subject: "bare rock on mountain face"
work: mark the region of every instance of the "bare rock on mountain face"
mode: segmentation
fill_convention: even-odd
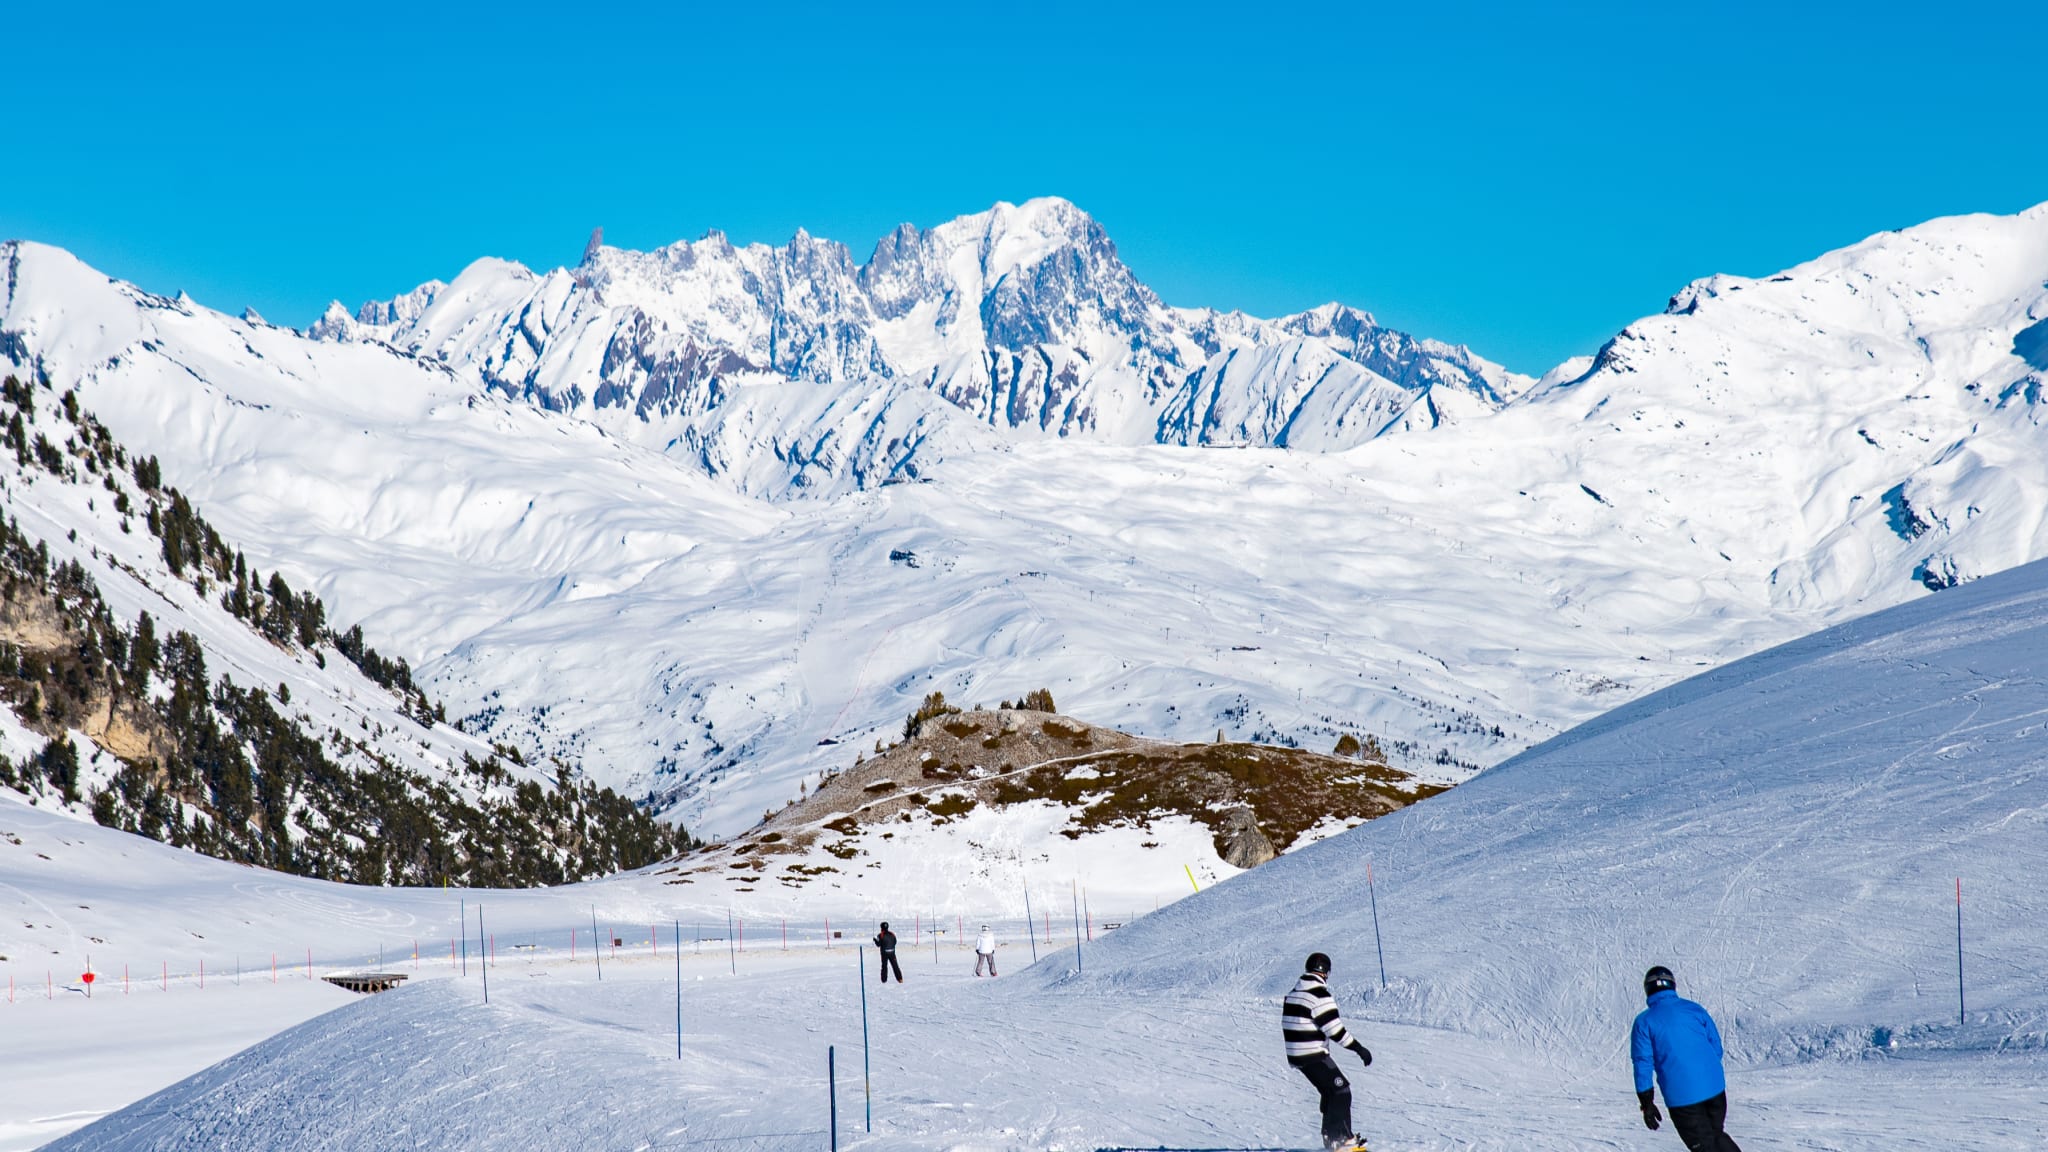
[[[1444,790],[1370,757],[1334,756],[1253,743],[1182,744],[1146,739],[1056,713],[1019,709],[934,714],[913,737],[824,780],[813,794],[773,815],[745,837],[710,850],[700,868],[755,867],[764,859],[778,861],[776,879],[793,888],[811,882],[819,863],[809,854],[814,846],[844,862],[864,853],[863,837],[888,835],[907,822],[942,827],[974,811],[1052,803],[1068,814],[1057,834],[1073,840],[1112,828],[1151,829],[1156,821],[1184,818],[1206,827],[1218,857],[1235,868],[1250,869],[1328,832],[1378,817]]]
[[[1240,806],[1223,813],[1220,825],[1216,830],[1216,838],[1222,846],[1222,858],[1234,867],[1249,869],[1276,857],[1278,853],[1259,827],[1256,815],[1248,806]]]

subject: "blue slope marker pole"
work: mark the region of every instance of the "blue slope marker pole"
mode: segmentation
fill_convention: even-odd
[[[1381,941],[1379,923],[1377,918],[1376,897],[1376,889],[1374,885],[1370,860],[1368,863],[1368,884],[1371,903],[1376,947],[1378,954],[1382,990],[1386,985],[1386,977],[1384,963],[1384,953]]]
[[[864,960],[864,945],[858,949],[860,961],[861,1004],[863,1032],[863,1073],[866,1102],[866,1130],[872,1133],[872,1098],[869,1031]]]
[[[1958,1001],[1959,1027],[1964,1026],[1966,1022],[1966,1016],[1964,990],[1962,907],[1960,883],[1959,876],[1956,881],[1956,901],[1958,956]]]
[[[677,1043],[677,1055],[679,1062],[682,1058],[683,1035],[682,1026],[682,998],[680,932],[679,918],[675,923],[675,976]]]
[[[1082,936],[1079,905],[1078,884],[1077,880],[1071,882],[1073,901],[1073,911],[1074,929],[1076,937],[1076,974],[1082,971]]]
[[[1033,963],[1037,962],[1035,935],[1036,929],[1029,898],[1028,881],[1024,889],[1024,893],[1027,915],[1027,939],[1030,943]]]
[[[833,1152],[837,1152],[836,1074],[834,1048],[828,1045],[828,1104],[830,1115],[830,1147]]]
[[[485,938],[484,911],[480,903],[479,910],[479,928],[480,950],[480,970],[482,974],[484,1003],[488,1005],[488,962],[483,943]]]
[[[729,963],[732,975],[736,975],[736,957],[732,915],[729,908],[728,917],[728,932],[727,937],[729,949]]]
[[[598,980],[602,982],[602,945],[598,936],[597,922],[593,903],[591,907],[591,914],[593,929],[593,953],[596,963]]]
[[[461,927],[460,933],[462,940],[461,948],[462,968],[462,975],[466,978],[467,968],[466,900],[459,900],[459,923]]]

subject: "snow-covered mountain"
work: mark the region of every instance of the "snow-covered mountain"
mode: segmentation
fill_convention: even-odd
[[[1588,357],[1524,385],[1331,308],[1276,322],[1160,308],[1065,205],[1040,202],[893,238],[864,266],[821,240],[735,250],[713,239],[639,255],[597,246],[579,268],[538,276],[498,263],[322,327],[324,340],[144,294],[35,244],[9,245],[0,340],[79,396],[268,570],[318,594],[380,649],[407,657],[473,732],[561,757],[722,834],[748,825],[895,728],[929,691],[972,706],[1042,684],[1079,718],[1162,739],[1255,738],[1326,749],[1343,731],[1377,735],[1392,764],[1453,781],[1627,699],[1798,634],[2048,553],[2042,380],[2048,371],[2048,205],[2012,217],[1962,216],[1880,236],[1773,277],[1704,279]],[[967,398],[985,354],[990,384],[1074,368],[1056,403],[1004,399],[977,416],[940,393]],[[649,342],[617,343],[619,316],[638,309]],[[1344,451],[1214,450],[1226,441],[1336,448]]]
[[[77,397],[33,370],[0,380],[0,651],[0,793],[237,862],[362,883],[553,884],[638,867],[688,844],[623,798],[560,763],[528,765],[517,748],[490,745],[445,724],[445,710],[415,683],[406,660],[387,658],[365,643],[360,628],[335,629],[319,596],[297,591],[277,572],[267,578],[163,477],[156,458],[128,451]]]
[[[2048,995],[2040,978],[2048,860],[2048,564],[2035,564],[1781,646],[1628,704],[1462,786],[1260,867],[1091,940],[1063,906],[1030,929],[1035,967],[1014,922],[1001,924],[1002,979],[978,981],[957,936],[903,949],[908,985],[863,989],[851,949],[877,917],[835,915],[839,947],[748,930],[748,952],[731,951],[722,914],[702,952],[691,946],[691,893],[638,876],[487,898],[504,944],[488,984],[430,951],[410,987],[317,1018],[59,1140],[58,1150],[280,1145],[305,1132],[340,1150],[476,1148],[656,1147],[688,1142],[814,1149],[828,1120],[827,1045],[836,1045],[841,1131],[870,1149],[1289,1148],[1313,1143],[1315,1095],[1280,1058],[1278,1004],[1310,950],[1332,954],[1341,1012],[1375,1055],[1355,1076],[1353,1116],[1375,1144],[1440,1152],[1677,1146],[1668,1133],[1645,1133],[1631,1093],[1627,1037],[1646,967],[1664,963],[1717,1020],[1727,1045],[1730,1133],[1747,1146],[2029,1152],[2048,1128]],[[23,832],[0,861],[46,847],[22,894],[89,891],[93,909],[39,913],[71,929],[67,961],[103,923],[126,931],[125,947],[194,947],[188,927],[226,919],[256,949],[267,934],[404,943],[453,931],[449,895],[276,882],[229,893],[214,862],[185,859],[151,877],[145,906],[117,882],[143,863],[108,853],[100,828],[53,846],[52,822],[0,808],[0,824]],[[260,978],[249,991],[140,988],[131,998],[69,994],[10,1007],[33,1047],[0,1067],[50,1094],[14,1113],[49,1138],[76,1122],[42,1100],[92,1111],[165,1082],[161,1063],[190,1060],[197,1029],[173,1030],[154,1061],[109,1052],[97,1077],[53,1075],[38,1055],[107,1050],[150,1012],[175,1020],[285,996]],[[624,924],[677,924],[675,952],[633,927],[598,979],[587,951],[572,962],[565,939],[590,900]],[[933,876],[930,904],[907,891],[881,917],[972,928],[987,907]],[[53,872],[93,877],[61,888]]]
[[[377,340],[412,354],[474,371],[491,390],[601,422],[610,431],[687,458],[757,494],[832,493],[920,476],[942,461],[989,445],[972,425],[1117,443],[1275,445],[1336,451],[1372,439],[1420,404],[1432,424],[1446,411],[1486,412],[1532,383],[1462,349],[1384,329],[1365,313],[1335,305],[1273,321],[1166,305],[1121,262],[1103,227],[1069,202],[1048,197],[960,218],[926,231],[903,224],[857,265],[846,246],[799,232],[787,245],[735,247],[720,233],[644,253],[591,244],[579,266],[539,274],[504,260],[479,260],[449,284],[430,282],[395,300],[367,302],[352,316],[337,302],[308,332],[319,340]]]

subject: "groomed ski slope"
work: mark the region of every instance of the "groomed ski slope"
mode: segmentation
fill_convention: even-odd
[[[694,956],[684,970],[682,1058],[677,1057],[671,968],[651,961],[608,969],[606,983],[563,965],[500,963],[485,1007],[478,979],[433,981],[324,1015],[51,1146],[55,1148],[824,1148],[825,1046],[839,1047],[841,1142],[875,1148],[1306,1147],[1314,1141],[1312,1094],[1278,1059],[1277,1001],[1308,949],[1335,953],[1340,1000],[1379,1058],[1358,1080],[1360,1126],[1380,1149],[1676,1148],[1673,1134],[1643,1131],[1630,1095],[1625,1041],[1643,967],[1665,961],[1720,1020],[1731,1054],[1731,1130],[1746,1148],[2028,1149],[2048,1130],[2048,943],[2042,936],[2048,833],[2048,564],[2033,564],[1799,641],[1676,686],[1572,731],[1442,796],[1259,868],[1107,936],[1075,971],[1070,950],[1002,981],[971,982],[957,958],[911,959],[912,986],[872,989],[875,1135],[861,1132],[858,989],[845,955],[760,959],[735,977]],[[1954,882],[1963,882],[1969,1019],[1956,1022]],[[1366,865],[1373,866],[1390,983],[1379,992]]]

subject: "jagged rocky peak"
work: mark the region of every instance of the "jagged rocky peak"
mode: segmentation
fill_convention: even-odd
[[[355,318],[364,325],[387,326],[415,321],[448,285],[439,280],[430,280],[410,292],[388,301],[372,301],[363,303]]]
[[[938,236],[903,222],[877,243],[858,278],[879,318],[892,321],[907,315],[919,304],[936,299],[949,304],[955,301],[945,269],[945,250]],[[957,313],[957,309],[938,319],[942,324],[949,323]]]
[[[1016,205],[1001,203],[987,211],[958,218],[926,231],[905,223],[877,243],[859,278],[879,318],[899,320],[927,304],[943,344],[902,341],[906,367],[922,372],[934,354],[975,354],[994,349],[1016,351],[1042,344],[1082,345],[1094,335],[1090,324],[1124,334],[1153,320],[1160,303],[1118,258],[1115,246],[1099,223],[1068,201],[1048,196]]]
[[[358,338],[360,326],[356,319],[339,300],[332,300],[319,318],[307,328],[306,335],[315,340],[331,342],[348,342]],[[363,305],[363,312],[369,312],[373,306],[374,302]]]
[[[697,460],[711,473],[746,475],[743,487],[763,494],[842,491],[920,470],[980,442],[974,424],[1006,434],[1080,437],[1118,443],[1248,443],[1326,452],[1394,430],[1435,425],[1400,417],[1439,387],[1470,397],[1459,410],[1492,410],[1531,383],[1460,348],[1382,328],[1365,312],[1335,304],[1279,320],[1166,306],[1121,259],[1105,227],[1070,201],[1046,196],[963,216],[927,229],[904,223],[879,240],[861,264],[846,246],[799,229],[786,244],[735,246],[719,231],[645,252],[606,246],[594,232],[577,267],[537,274],[509,261],[478,260],[447,286],[436,282],[349,314],[332,308],[307,334],[325,340],[372,338],[475,376],[483,387],[554,410],[633,418],[616,430]],[[1241,356],[1307,342],[1322,351]],[[786,382],[814,386],[810,391],[758,387]]]
[[[1532,387],[1531,379],[1473,353],[1468,347],[1414,336],[1379,324],[1371,313],[1334,302],[1275,321],[1282,330],[1319,340],[1347,358],[1407,389],[1418,392],[1441,386],[1470,393],[1498,407]]]

